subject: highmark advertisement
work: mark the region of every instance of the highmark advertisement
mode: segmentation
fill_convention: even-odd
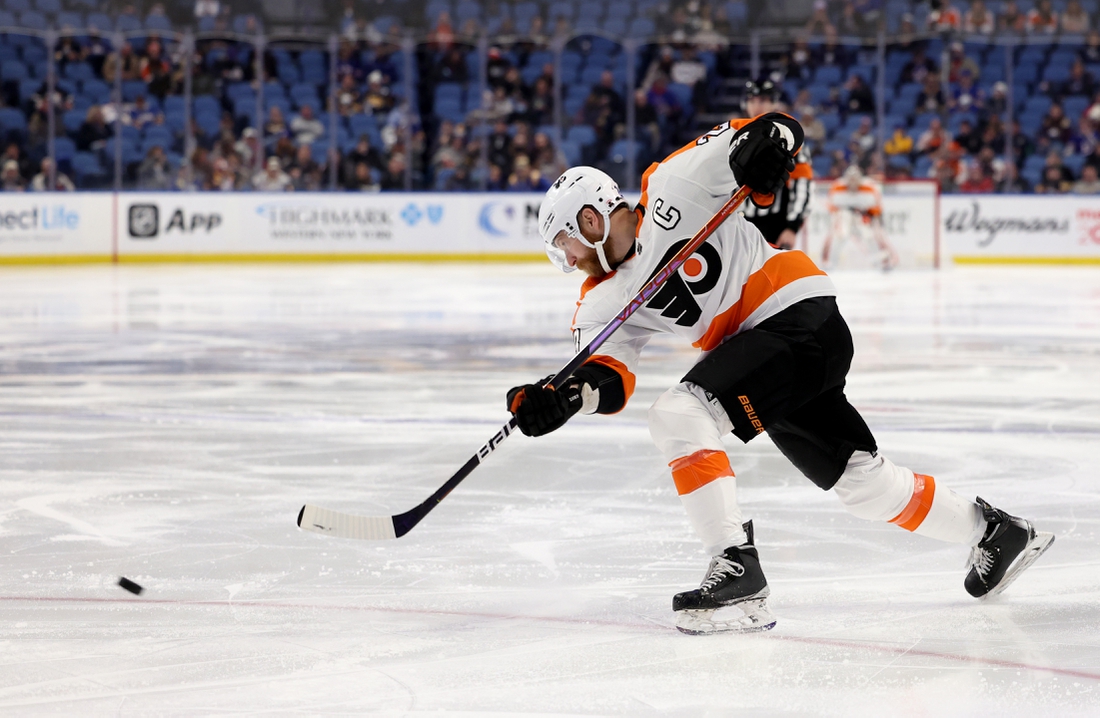
[[[0,198],[0,257],[10,262],[55,260],[62,261],[106,261],[112,258],[112,220],[111,195],[68,194],[64,193],[36,194],[1,193]]]
[[[119,196],[120,258],[209,257],[301,258],[310,257],[379,257],[421,259],[454,257],[519,258],[543,254],[537,230],[537,216],[541,194],[501,194],[262,194],[229,195],[189,194],[128,194]]]
[[[1100,262],[1100,199],[1074,196],[949,195],[941,197],[942,237],[948,252],[956,263],[979,263]]]

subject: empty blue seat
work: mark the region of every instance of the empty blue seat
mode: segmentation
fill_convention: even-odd
[[[73,157],[71,163],[75,183],[80,189],[94,186],[105,179],[107,175],[95,153],[88,152],[77,152]]]
[[[121,32],[132,32],[141,30],[141,20],[136,15],[125,14],[117,16],[115,23],[115,29]]]
[[[21,60],[13,59],[0,62],[0,80],[9,80],[16,81],[27,80],[29,77],[29,72],[27,67]]]
[[[26,11],[19,15],[18,23],[21,27],[38,30],[46,30],[48,26],[47,19],[42,13],[35,11]]]
[[[140,80],[131,80],[122,82],[123,101],[128,102],[133,102],[139,96],[144,96],[148,94],[146,84]]]
[[[217,98],[211,95],[198,95],[193,98],[193,108],[196,115],[201,113],[206,114],[212,114],[220,116],[221,110],[221,105]]]
[[[86,115],[85,111],[75,109],[66,111],[62,116],[62,124],[66,132],[70,134],[74,134],[78,133],[84,121]]]
[[[46,14],[56,14],[61,12],[62,8],[60,0],[35,0],[34,4],[36,9],[40,12]]]
[[[30,11],[31,7],[29,0],[5,0],[5,5],[8,10],[14,13]]]
[[[147,30],[168,32],[172,30],[172,24],[168,17],[162,14],[149,14],[145,20],[145,27]]]
[[[55,157],[58,163],[67,163],[71,161],[76,152],[76,147],[75,143],[71,138],[65,137],[56,137],[54,141],[54,147]]]
[[[814,82],[819,86],[826,86],[840,85],[842,78],[842,69],[836,66],[826,65],[818,68],[815,73]]]
[[[65,11],[57,14],[57,24],[60,29],[79,29],[84,28],[86,24],[83,14],[78,12]]]
[[[75,63],[67,63],[65,66],[63,76],[68,79],[81,82],[94,79],[95,75],[91,65],[86,62],[79,62]]]
[[[87,16],[86,25],[90,30],[97,30],[101,32],[107,32],[113,29],[113,24],[109,16],[101,12],[92,12]]]

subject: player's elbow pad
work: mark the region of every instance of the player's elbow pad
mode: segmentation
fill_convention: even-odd
[[[625,388],[621,375],[610,367],[600,364],[589,363],[583,365],[573,373],[573,378],[582,380],[598,392],[598,403],[595,413],[604,414],[613,414],[623,409],[627,400]]]

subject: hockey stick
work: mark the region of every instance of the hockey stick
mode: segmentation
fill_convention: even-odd
[[[406,512],[392,516],[370,517],[343,513],[308,505],[303,506],[298,516],[297,523],[301,529],[347,538],[360,539],[393,539],[403,536],[415,526],[462,481],[496,449],[518,426],[514,417],[491,438],[444,484],[421,504]],[[611,321],[552,378],[549,386],[560,386],[620,327],[658,291],[661,287],[741,204],[751,191],[748,187],[741,187],[722,207],[652,278]]]

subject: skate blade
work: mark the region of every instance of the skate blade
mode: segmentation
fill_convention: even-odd
[[[683,633],[690,635],[706,635],[718,633],[755,633],[770,630],[776,625],[776,617],[768,610],[765,599],[758,599],[730,605],[743,611],[743,615],[724,619],[717,619],[713,616],[719,609],[684,610],[676,612],[676,628]]]
[[[1047,532],[1035,532],[1035,536],[1029,542],[1016,561],[1009,569],[998,585],[984,596],[983,600],[999,595],[1026,569],[1031,565],[1053,544],[1055,537],[1053,533]]]

